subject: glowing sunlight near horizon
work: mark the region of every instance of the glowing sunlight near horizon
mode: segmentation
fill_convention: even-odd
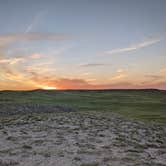
[[[47,90],[54,90],[58,88],[55,87],[47,86],[43,86],[42,89]]]

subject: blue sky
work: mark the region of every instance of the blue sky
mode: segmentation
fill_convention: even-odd
[[[166,24],[166,0],[70,0],[38,0],[34,1],[30,0],[26,1],[22,0],[0,0],[0,43],[1,41],[0,50],[0,89],[31,89],[40,87],[75,88],[157,88],[166,89]],[[6,87],[6,82],[11,82],[10,86]],[[21,82],[22,86],[19,86]]]

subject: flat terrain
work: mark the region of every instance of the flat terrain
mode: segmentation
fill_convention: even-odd
[[[42,90],[28,91],[0,91],[0,106],[5,104],[6,105],[22,103],[26,103],[54,105],[58,105],[73,108],[77,110],[84,111],[93,111],[106,112],[104,111],[119,113],[128,117],[144,120],[151,121],[166,123],[166,91],[162,91],[153,89],[149,89],[145,90],[110,90],[86,91],[88,90],[82,91],[74,91],[70,90],[66,91],[46,91]]]
[[[155,124],[146,124],[141,122],[125,119],[113,113],[86,112],[74,112],[64,113],[47,114],[41,114],[12,116],[12,118],[4,118],[1,123],[0,134],[0,165],[4,166],[8,165],[12,166],[16,165],[27,166],[103,166],[131,166],[135,165],[140,166],[162,166],[166,165],[166,127]]]
[[[131,166],[135,165],[140,166],[166,166],[166,92],[157,90],[128,90],[98,91],[47,91],[37,90],[35,91],[24,92],[6,91],[0,92],[0,166],[86,166]]]

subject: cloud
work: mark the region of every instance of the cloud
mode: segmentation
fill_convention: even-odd
[[[123,70],[122,69],[118,69],[115,74],[116,75],[114,75],[108,80],[113,81],[118,81],[127,77],[128,76],[126,72]]]
[[[124,70],[120,68],[120,69],[117,70],[117,73],[121,73],[125,71]]]
[[[83,79],[75,79],[63,78],[55,79],[47,77],[47,81],[45,77],[44,80],[40,80],[38,83],[36,82],[41,88],[42,83],[41,85],[42,82],[44,87],[46,85],[52,87],[56,87],[60,89],[138,89],[151,88],[166,89],[166,82],[162,81],[164,82],[151,83],[141,84],[134,84],[130,82],[121,82],[104,84],[94,84],[91,82],[87,81]]]
[[[30,22],[30,26],[29,24],[27,28],[25,31],[25,33],[27,33],[31,31],[34,26],[36,26],[42,17],[46,12],[45,11],[41,11],[37,13],[34,17],[31,23]]]
[[[34,79],[33,80],[38,86],[39,87],[46,86],[53,87],[57,87],[59,89],[110,89],[127,88],[125,89],[132,88],[136,88],[136,86],[128,82],[124,82],[108,84],[92,84],[91,82],[95,81],[94,80],[89,81],[84,79],[77,79],[63,78],[59,78],[55,79],[51,77],[52,78],[47,77],[43,77],[36,76],[32,78]]]
[[[38,53],[35,53],[29,56],[30,59],[39,59],[43,57],[44,56]]]
[[[12,81],[14,82],[12,83],[17,82],[21,81],[22,84],[26,78],[25,75],[25,73],[17,71],[16,69],[5,65],[1,65],[3,66],[0,66],[1,75],[5,81],[6,80],[8,82],[8,80]],[[8,87],[10,85],[7,83]]]
[[[160,69],[159,73],[161,74],[165,74],[166,72],[166,68],[161,68],[163,69]]]
[[[44,75],[50,75],[51,73],[55,73],[56,69],[55,68],[51,68],[52,63],[40,63],[42,64],[38,63],[39,64],[36,64],[25,67],[24,72],[27,73],[37,76],[35,75],[38,75],[38,73],[42,73]]]
[[[88,76],[92,74],[91,73],[87,72],[85,72],[80,75],[84,76]]]
[[[26,86],[28,90],[29,89],[32,89],[46,87],[56,87],[59,89],[136,89],[149,88],[153,88],[166,89],[166,83],[165,81],[161,81],[156,83],[150,81],[139,84],[134,84],[130,82],[119,81],[115,83],[99,84],[101,83],[97,84],[95,82],[84,79],[63,78],[57,78],[54,74],[54,76],[49,75],[46,71],[46,73],[39,73],[35,71],[34,71],[27,73],[21,73],[17,71],[6,69],[5,74],[6,79],[12,81],[11,85],[5,86],[5,81],[1,81],[0,84],[1,90],[4,87],[8,87],[8,89],[21,89],[22,86],[24,90]],[[3,74],[1,73],[0,73],[1,76]],[[21,88],[19,85],[21,84]]]
[[[4,57],[0,58],[0,64],[13,65],[19,63],[26,62],[24,61],[39,59],[43,57],[43,55],[36,53],[33,54],[28,56],[21,56],[15,57],[11,57],[7,58],[9,57]]]
[[[35,86],[34,82],[30,81],[26,74],[28,73],[26,73],[20,72],[12,68],[7,67],[2,65],[2,67],[0,64],[0,89],[3,90],[20,90],[33,89]]]
[[[18,62],[22,62],[26,59],[20,57],[16,57],[14,58],[6,58],[0,59],[0,64],[8,64],[12,65],[18,63]]]
[[[123,73],[119,73],[115,75],[108,80],[113,81],[115,81],[126,78],[127,76],[127,74]]]
[[[25,76],[21,73],[12,71],[8,71],[7,73],[6,71],[6,75],[7,79],[11,80],[15,82],[21,81],[22,83],[24,79],[25,81]]]
[[[114,88],[112,89],[123,88],[131,88],[135,87],[134,85],[128,82],[109,83],[107,84],[98,84],[94,83],[97,81],[94,79],[84,79],[66,78],[56,78],[56,76],[51,76],[47,74],[47,75],[41,74],[34,71],[34,72],[31,73],[31,77],[29,77],[29,81],[30,79],[36,86],[37,87],[41,88],[46,86],[49,87],[56,87],[59,89],[109,89]]]
[[[109,64],[99,63],[88,63],[86,64],[81,64],[78,66],[83,67],[96,67],[105,66]]]
[[[88,78],[87,81],[90,82],[94,82],[98,79],[92,78]]]
[[[128,47],[123,48],[119,48],[108,51],[103,52],[106,54],[112,54],[110,55],[115,54],[119,54],[132,51],[137,50],[150,46],[159,42],[163,40],[165,38],[159,37],[157,38],[156,38],[144,41],[140,43],[134,44]]]
[[[160,75],[152,75],[148,74],[150,75],[145,75],[146,78],[149,78],[153,80],[153,81],[163,79],[164,77]]]
[[[46,33],[32,32],[34,33],[30,32],[32,33],[17,33],[19,34],[14,33],[10,34],[6,34],[0,35],[0,47],[2,48],[7,46],[15,42],[20,41],[42,41],[40,40],[47,41],[57,41],[66,40],[70,38],[70,36],[65,34],[51,33]]]

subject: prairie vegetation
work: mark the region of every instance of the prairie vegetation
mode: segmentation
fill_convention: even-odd
[[[45,166],[108,166],[131,166],[135,165],[142,166],[154,165],[159,166],[164,166],[166,162],[166,128],[165,124],[166,120],[166,95],[165,91],[151,90],[128,90],[124,91],[120,90],[110,91],[47,91],[35,90],[37,91],[22,92],[6,91],[0,92],[0,165],[5,166],[34,166],[38,165]]]

